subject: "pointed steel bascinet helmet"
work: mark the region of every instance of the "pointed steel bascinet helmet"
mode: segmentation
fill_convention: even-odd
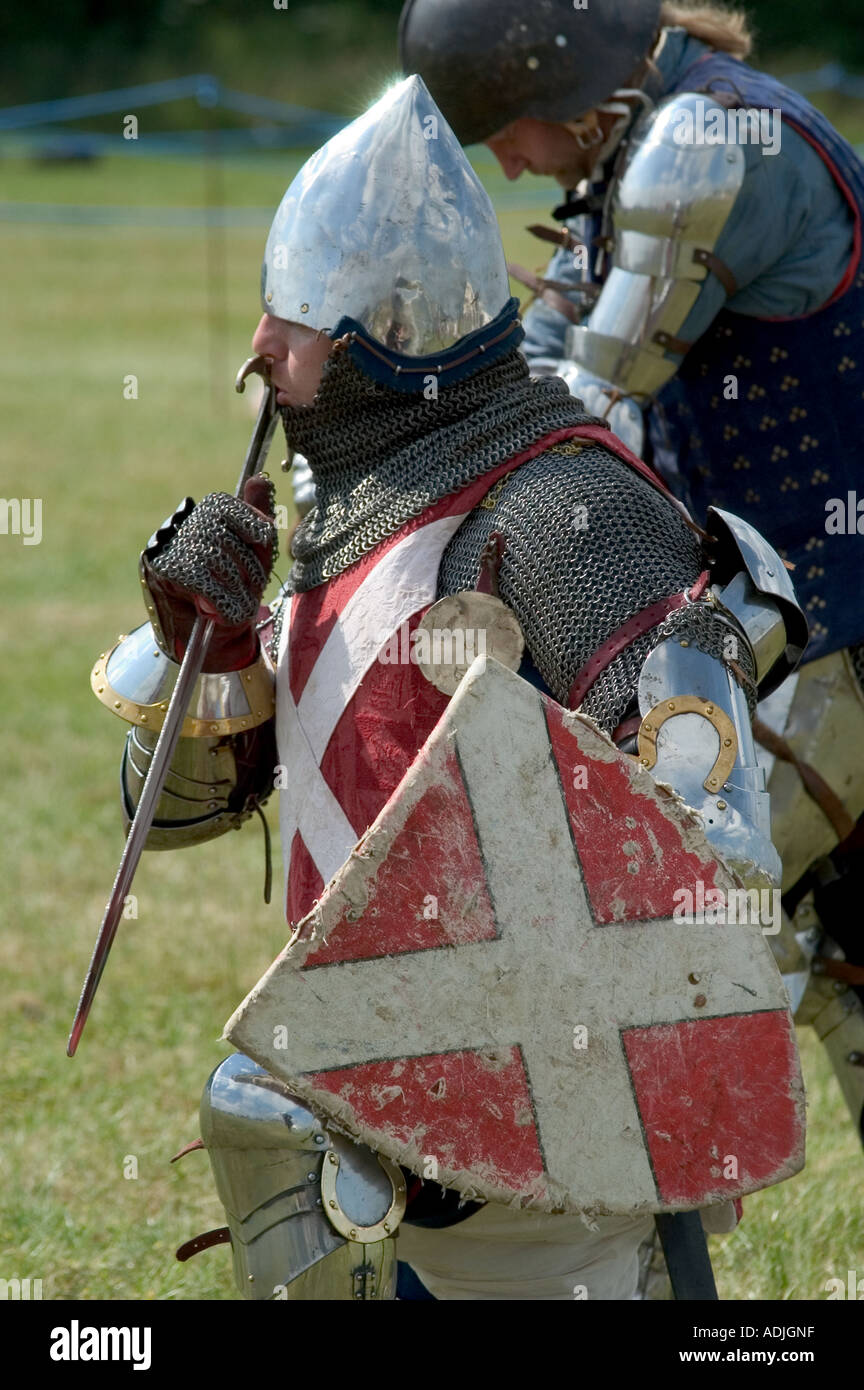
[[[509,302],[510,290],[500,232],[491,201],[421,78],[413,75],[392,88],[362,116],[344,128],[307,161],[286,192],[270,228],[262,270],[262,303],[265,313],[332,333],[344,317],[350,317],[387,350],[417,357],[442,351],[494,320]]]

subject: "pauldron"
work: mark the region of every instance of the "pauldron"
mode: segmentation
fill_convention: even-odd
[[[738,290],[733,273],[715,254],[716,245],[744,181],[745,161],[741,147],[733,142],[707,143],[692,138],[695,122],[704,112],[706,97],[688,93],[675,95],[637,123],[625,167],[615,189],[611,210],[612,232],[608,247],[611,268],[587,321],[567,329],[564,359],[556,368],[575,395],[604,417],[636,452],[641,452],[642,409],[677,372],[678,360],[693,345],[679,335],[709,273],[715,275],[730,297]]]

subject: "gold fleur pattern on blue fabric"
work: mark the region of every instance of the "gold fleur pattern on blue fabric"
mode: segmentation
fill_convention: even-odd
[[[714,505],[740,515],[763,534],[794,566],[790,575],[812,631],[807,656],[810,660],[864,639],[864,604],[859,577],[864,571],[864,536],[856,535],[854,518],[835,534],[825,529],[831,499],[845,499],[854,490],[864,498],[864,483],[859,444],[864,411],[864,257],[855,268],[855,283],[822,309],[800,319],[760,319],[722,309],[709,330],[692,346],[676,376],[658,395],[664,427],[651,431],[657,458],[676,460],[695,517]],[[864,213],[864,183],[855,164],[855,200]],[[737,379],[737,394],[730,400],[726,387],[730,373]]]

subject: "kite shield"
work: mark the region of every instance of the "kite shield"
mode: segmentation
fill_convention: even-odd
[[[282,953],[229,1021],[225,1035],[327,1119],[398,1163],[471,1196],[543,1210],[616,1214],[685,1210],[734,1198],[792,1176],[804,1163],[804,1091],[783,984],[759,922],[718,925],[708,910],[679,921],[681,901],[714,902],[740,886],[707,842],[694,816],[581,715],[570,714],[492,658],[480,656],[470,667],[438,724],[389,801]]]

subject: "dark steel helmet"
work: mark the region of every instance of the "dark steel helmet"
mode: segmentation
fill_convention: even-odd
[[[399,56],[405,74],[420,74],[463,145],[482,141],[522,116],[552,121],[572,121],[612,94],[648,55],[659,27],[660,0],[584,0],[584,8],[576,8],[576,0],[406,0],[399,24]]]

